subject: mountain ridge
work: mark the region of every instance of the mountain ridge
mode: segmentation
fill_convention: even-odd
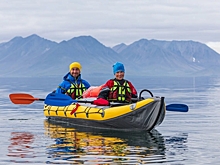
[[[149,40],[143,38],[128,45],[121,43],[111,48],[104,45],[96,39],[91,36],[78,36],[66,41],[64,40],[59,43],[45,39],[35,34],[33,34],[25,38],[18,36],[15,37],[8,42],[0,43],[0,77],[33,77],[62,76],[68,72],[68,65],[74,61],[77,61],[81,63],[83,68],[82,73],[83,75],[104,76],[112,76],[112,65],[118,61],[124,63],[126,70],[126,75],[141,76],[206,76],[220,75],[220,73],[216,72],[216,69],[220,68],[220,54],[202,43],[194,41],[162,41],[153,39]]]

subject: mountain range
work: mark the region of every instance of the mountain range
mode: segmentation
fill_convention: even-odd
[[[0,77],[46,77],[63,76],[68,72],[70,62],[79,61],[82,65],[82,74],[90,76],[105,76],[109,78],[113,77],[112,66],[117,61],[124,63],[126,71],[126,75],[135,76],[215,76],[220,75],[220,73],[216,71],[220,69],[220,55],[215,51],[206,45],[202,43],[194,41],[168,41],[141,39],[129,45],[122,43],[113,47],[107,47],[91,36],[83,36],[75,37],[67,41],[63,41],[59,43],[45,39],[35,34],[25,37],[16,37],[7,42],[0,43]]]

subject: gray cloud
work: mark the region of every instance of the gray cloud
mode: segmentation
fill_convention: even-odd
[[[220,20],[220,15],[219,11],[220,5],[220,1],[212,0],[202,0],[198,1],[184,0],[121,0],[117,1],[103,0],[85,0],[81,1],[75,0],[32,0],[34,1],[24,0],[20,1],[16,0],[12,0],[9,2],[5,0],[0,2],[0,19],[1,23],[0,38],[0,43],[11,39],[16,36],[21,36],[25,37],[33,34],[37,34],[48,39],[59,42],[63,40],[67,40],[80,35],[91,35],[107,46],[112,46],[121,43],[129,44],[134,41],[142,38],[166,40],[193,40],[205,43],[210,42],[220,42]]]

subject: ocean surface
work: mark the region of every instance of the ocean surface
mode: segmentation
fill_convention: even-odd
[[[129,78],[140,93],[141,89],[148,89],[156,96],[164,96],[166,104],[177,103],[185,104],[189,106],[189,112],[173,112],[167,111],[165,118],[162,124],[150,132],[124,132],[107,130],[101,131],[90,129],[81,129],[66,125],[58,125],[48,122],[43,113],[43,101],[35,101],[31,104],[25,105],[16,105],[11,102],[9,98],[9,94],[14,93],[26,93],[30,94],[36,98],[45,98],[47,94],[56,88],[62,79],[60,78],[0,78],[0,147],[0,164],[4,165],[17,164],[111,164],[151,164],[190,165],[194,164],[196,165],[219,164],[220,156],[220,82],[220,78],[212,77],[174,78],[166,77],[168,78],[139,77],[141,78]],[[95,78],[87,78],[94,87],[103,84],[106,80]]]

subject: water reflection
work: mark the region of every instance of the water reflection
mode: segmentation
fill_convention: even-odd
[[[113,162],[122,163],[135,163],[135,164],[151,162],[165,162],[165,150],[164,139],[158,131],[154,130],[151,132],[123,132],[103,130],[99,130],[99,131],[86,128],[71,127],[67,125],[58,125],[49,121],[45,120],[45,134],[54,140],[54,144],[49,145],[47,149],[47,153],[51,159],[51,163],[54,161],[69,161],[72,163],[108,163]]]
[[[10,140],[11,144],[8,147],[8,152],[7,156],[10,157],[17,158],[21,158],[24,160],[22,161],[21,161],[18,159],[17,160],[11,159],[10,162],[14,162],[18,163],[19,162],[26,163],[30,163],[27,159],[28,157],[28,159],[36,157],[34,150],[34,147],[33,149],[32,145],[34,141],[34,135],[32,133],[26,132],[13,132],[12,131]]]

